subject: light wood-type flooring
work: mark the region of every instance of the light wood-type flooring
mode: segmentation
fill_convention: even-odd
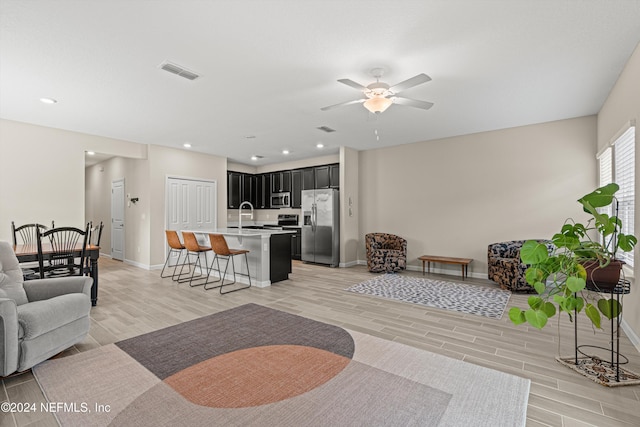
[[[343,291],[348,287],[372,277],[365,266],[346,268],[332,268],[295,262],[290,279],[266,288],[254,288],[221,296],[216,290],[204,291],[201,287],[191,288],[186,284],[177,284],[169,278],[161,280],[159,271],[149,271],[105,258],[100,258],[100,289],[98,305],[92,309],[92,325],[89,338],[68,351],[63,356],[87,350],[251,302],[373,335],[526,378],[532,381],[527,414],[527,426],[640,426],[640,386],[610,388],[594,383],[560,364],[554,359],[558,352],[558,333],[557,322],[541,331],[512,325],[506,312],[501,321],[367,296]],[[41,402],[44,398],[31,372],[2,380],[0,402]],[[51,413],[27,413],[1,414],[0,426],[42,426],[57,425]],[[609,346],[608,322],[605,331],[595,334],[584,316],[579,323],[581,342]],[[561,354],[573,355],[573,326],[564,315],[561,321]],[[640,374],[640,355],[623,333],[620,352],[630,358],[629,369]],[[508,308],[514,305],[525,307],[528,295],[512,294]],[[459,282],[460,276],[431,274],[426,276]],[[470,278],[465,281],[487,286],[497,286],[486,280]],[[401,274],[421,276],[421,272],[408,271]]]

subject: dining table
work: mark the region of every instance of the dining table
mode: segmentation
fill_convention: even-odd
[[[100,246],[88,244],[85,249],[85,255],[90,259],[90,275],[93,279],[93,284],[91,290],[91,300],[92,306],[96,306],[98,297],[98,261],[100,250]],[[37,244],[18,244],[13,246],[14,251],[17,258],[20,263],[34,262],[38,262],[38,249]],[[42,249],[44,255],[52,252],[51,243],[42,243]],[[82,244],[77,244],[73,253],[74,255],[81,256],[82,250]]]

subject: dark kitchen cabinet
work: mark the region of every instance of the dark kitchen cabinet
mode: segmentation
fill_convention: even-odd
[[[339,169],[339,164],[332,164],[334,165],[329,165],[329,169],[330,187],[333,188],[339,188],[340,184]]]
[[[228,172],[227,177],[227,192],[228,208],[237,209],[242,201],[242,173],[234,172]]]
[[[242,202],[246,201],[251,203],[255,207],[257,203],[257,177],[253,175],[247,174],[243,174],[241,178],[243,191],[241,197]]]
[[[315,167],[315,189],[321,189],[330,188],[330,174],[329,165]]]
[[[291,235],[291,258],[297,260],[301,260],[301,241],[302,243],[301,228],[299,227],[286,227],[286,229],[294,230],[297,232]]]
[[[334,188],[339,188],[339,164],[332,164],[330,165],[319,166],[314,168],[315,176],[315,189]]]
[[[291,208],[301,208],[302,204],[302,188],[303,174],[302,170],[292,170],[291,173]]]
[[[257,196],[255,208],[259,209],[266,209],[270,208],[270,201],[271,179],[271,174],[267,173],[263,174],[257,175]]]
[[[330,188],[339,188],[339,163],[325,165],[292,170],[286,170],[260,174],[251,174],[229,171],[227,173],[228,182],[227,193],[228,199],[227,208],[232,209],[238,209],[241,203],[245,201],[251,202],[255,209],[271,209],[271,193],[291,192],[291,208],[302,208],[302,190]]]
[[[227,175],[227,207],[231,209],[238,209],[242,202],[247,201],[251,203],[255,206],[257,202],[257,177],[253,175],[229,171]]]
[[[275,193],[286,192],[291,192],[291,171],[279,171],[277,172],[271,172],[271,192]]]
[[[305,190],[315,189],[315,172],[313,167],[309,167],[302,170],[302,176],[303,174],[302,183],[302,189]]]

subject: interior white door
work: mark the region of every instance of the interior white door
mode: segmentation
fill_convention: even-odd
[[[180,230],[214,230],[217,224],[216,219],[216,208],[217,192],[216,181],[207,181],[183,178],[168,178],[166,186],[167,191],[166,206],[167,217],[166,226],[167,230],[176,230],[180,236]],[[170,261],[170,265],[174,265],[178,259],[175,253]],[[166,250],[168,254],[168,244]]]
[[[120,179],[112,182],[111,209],[111,258],[117,260],[124,261],[124,249],[125,239],[124,235],[125,223],[125,186],[124,179]]]

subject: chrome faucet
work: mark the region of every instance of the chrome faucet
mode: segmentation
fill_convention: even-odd
[[[242,216],[250,216],[252,220],[253,218],[253,214],[254,210],[253,206],[250,202],[246,201],[245,201],[240,204],[239,209],[239,215],[238,228],[241,232],[242,228]],[[245,204],[249,206],[252,212],[243,214],[242,209]]]

